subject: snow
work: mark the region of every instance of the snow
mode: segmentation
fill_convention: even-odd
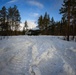
[[[63,37],[57,36],[12,36],[12,38],[10,35],[8,39],[6,39],[6,38],[2,40],[0,40],[0,75],[76,75],[76,42],[72,41],[68,41],[70,42],[60,39]]]

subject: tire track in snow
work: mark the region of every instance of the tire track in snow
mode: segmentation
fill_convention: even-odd
[[[63,43],[64,41],[63,42],[59,41],[59,44],[57,44],[58,39],[56,42],[53,43],[57,51],[57,54],[63,61],[64,64],[63,66],[63,70],[67,73],[65,75],[76,75],[75,69],[74,69],[75,66],[74,66],[74,64],[71,64],[72,61],[69,59],[70,56],[68,56],[68,54],[66,55],[63,54],[67,52],[65,51],[66,49],[65,49],[66,47],[63,47],[63,46],[66,46],[68,44],[64,45],[64,43]],[[64,75],[64,74],[61,74],[61,75]],[[59,45],[59,44],[61,44]],[[69,47],[67,46],[67,47]],[[69,52],[69,50],[68,51]],[[64,51],[64,52],[63,51]],[[68,56],[68,57],[67,56]],[[73,59],[73,58],[72,59]]]
[[[19,45],[17,44],[17,45],[15,44],[14,46],[16,46],[13,49],[15,53],[12,53],[13,55],[9,55],[9,58],[6,58],[7,61],[5,62],[5,60],[1,61],[4,62],[3,66],[2,67],[3,68],[2,71],[0,70],[1,73],[0,74],[2,73],[2,75],[6,74],[7,75],[9,74],[10,75],[9,70],[11,72],[12,75],[14,73],[15,75],[16,69],[19,66],[21,65],[21,67],[19,67],[20,68],[20,70],[22,69],[23,70],[25,69],[25,71],[22,71],[22,72],[20,71],[22,73],[21,75],[26,73],[25,72],[28,72],[26,70],[28,70],[29,71],[29,64],[30,64],[31,54],[32,54],[31,48],[32,48],[32,45],[34,43],[28,42],[28,43],[25,42],[24,44],[26,43],[26,44],[29,44],[30,43],[30,45],[27,45],[27,47],[25,45],[20,45],[20,47],[18,47]],[[11,51],[9,50],[9,54]],[[16,52],[15,50],[17,50]],[[8,54],[8,52],[6,54]],[[25,68],[25,66],[27,67]],[[16,74],[18,75],[17,73]],[[25,49],[27,49],[25,50]],[[28,54],[30,54],[28,55]],[[4,64],[6,64],[4,65]],[[7,64],[9,64],[7,65]],[[26,68],[28,68],[26,69]],[[20,43],[21,44],[21,43]],[[5,57],[5,56],[4,57]],[[27,62],[26,61],[27,61]],[[23,65],[22,65],[23,64]],[[4,66],[4,67],[3,67]],[[18,69],[17,69],[18,70]],[[5,73],[4,72],[5,72]]]
[[[0,67],[4,68],[1,70],[0,71],[0,75],[30,75],[31,72],[31,75],[51,75],[49,74],[54,75],[75,75],[75,73],[71,74],[71,73],[73,69],[70,68],[71,66],[64,58],[66,58],[61,54],[63,53],[59,51],[60,47],[57,48],[56,46],[58,43],[59,45],[59,41],[56,41],[56,45],[55,42],[54,39],[50,37],[48,38],[44,37],[46,38],[42,37],[30,37],[22,38],[22,40],[20,36],[20,38],[13,38],[13,41],[11,38],[12,42],[12,45],[10,42],[10,48],[7,49],[9,50],[2,50],[5,52],[1,55],[3,59],[4,60],[0,59],[1,62]],[[66,71],[68,71],[68,67],[70,72],[66,74]],[[51,59],[51,57],[52,53],[53,55]],[[3,64],[1,67],[2,62]],[[5,56],[5,60],[4,58]],[[30,70],[30,74],[29,72]],[[42,48],[39,48],[40,47]],[[62,71],[63,70],[65,71]]]

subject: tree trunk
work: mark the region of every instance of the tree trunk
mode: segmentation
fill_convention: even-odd
[[[69,32],[70,20],[70,0],[68,0],[68,20],[67,31],[67,41],[69,41]]]

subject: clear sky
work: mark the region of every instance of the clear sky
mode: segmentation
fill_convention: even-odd
[[[61,20],[61,15],[59,14],[59,10],[61,7],[61,3],[62,5],[63,0],[0,0],[0,8],[1,10],[2,6],[6,6],[8,8],[10,6],[18,5],[17,6],[20,12],[21,18],[21,22],[24,22],[26,20],[30,22],[37,22],[37,20],[40,15],[44,15],[45,11],[46,12],[50,15],[50,19],[52,17],[54,17],[55,21],[57,21]]]

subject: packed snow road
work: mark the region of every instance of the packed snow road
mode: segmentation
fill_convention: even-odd
[[[0,75],[76,75],[76,42],[69,42],[62,40],[59,38],[55,36],[11,36],[13,37],[9,37],[9,39],[6,39],[0,40]]]

